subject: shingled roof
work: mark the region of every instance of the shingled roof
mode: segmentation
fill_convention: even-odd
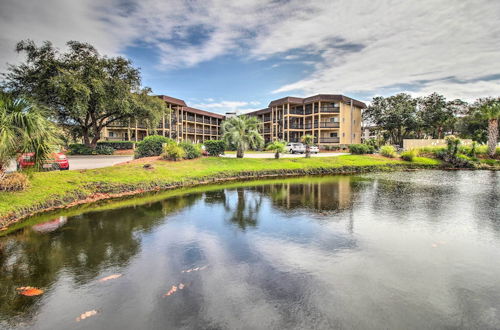
[[[164,95],[158,95],[160,98],[168,103],[169,103],[180,106],[187,106],[184,100],[179,99]]]

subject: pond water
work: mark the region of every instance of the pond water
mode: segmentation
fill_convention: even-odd
[[[203,192],[196,192],[139,205],[124,206],[68,216],[68,211],[52,214],[50,218],[0,239],[0,328],[13,329],[317,329],[387,329],[500,328],[500,173],[485,171],[420,171],[372,174],[360,176],[315,177],[235,184],[202,188]],[[39,296],[24,296],[15,288],[31,286],[45,291]]]

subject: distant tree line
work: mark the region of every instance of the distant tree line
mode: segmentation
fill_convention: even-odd
[[[402,145],[403,139],[414,138],[418,139],[427,138],[442,139],[445,135],[454,134],[464,138],[468,138],[483,144],[486,143],[496,145],[498,138],[498,121],[500,114],[500,98],[485,98],[479,99],[472,103],[468,103],[460,99],[448,100],[442,95],[434,93],[427,96],[414,98],[405,92],[388,97],[375,97],[363,114],[363,119],[366,124],[374,126],[384,141],[393,144]]]

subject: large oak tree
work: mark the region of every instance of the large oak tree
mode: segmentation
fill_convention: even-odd
[[[39,47],[33,41],[27,40],[18,43],[16,48],[17,52],[26,54],[26,61],[18,65],[10,65],[4,77],[3,87],[15,95],[26,95],[52,110],[54,118],[62,125],[83,138],[85,145],[95,148],[97,142],[101,137],[101,132],[104,127],[115,121],[123,121],[132,118],[144,119],[153,125],[158,121],[164,111],[168,111],[163,101],[156,97],[150,95],[151,89],[141,87],[140,70],[132,66],[130,61],[122,57],[108,57],[100,55],[96,49],[90,44],[74,41],[67,42],[68,49],[63,53],[47,41]]]

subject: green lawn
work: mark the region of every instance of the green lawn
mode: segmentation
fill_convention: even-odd
[[[143,164],[135,163],[90,170],[33,173],[30,178],[30,187],[25,191],[13,193],[0,192],[0,228],[3,221],[13,217],[25,215],[50,206],[64,205],[76,200],[80,200],[98,193],[118,193],[126,191],[160,189],[167,188],[171,185],[194,184],[218,178],[237,177],[252,177],[265,175],[290,174],[306,174],[335,173],[390,169],[394,167],[431,167],[439,165],[439,161],[433,159],[418,157],[411,163],[400,160],[366,155],[344,155],[346,156],[315,158],[257,159],[246,158],[242,159],[211,157],[179,162],[155,161],[152,169],[144,169]]]

